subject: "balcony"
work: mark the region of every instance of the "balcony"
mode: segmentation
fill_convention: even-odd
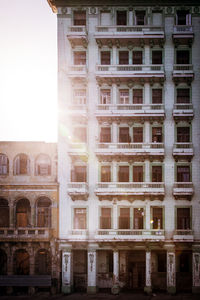
[[[164,28],[159,26],[155,26],[144,25],[140,26],[97,26],[95,32],[95,36],[97,44],[101,47],[104,45],[110,46],[108,45],[110,44],[114,45],[118,47],[120,43],[120,46],[126,46],[132,44],[134,41],[134,46],[144,46],[145,44],[149,45],[153,39],[154,44],[156,44],[163,45],[165,37],[164,36]]]
[[[182,45],[187,45],[187,43],[190,47],[193,41],[194,37],[193,27],[190,25],[175,25],[173,31],[173,39],[175,46]]]
[[[99,241],[99,240],[110,241],[115,241],[119,240],[120,241],[124,240],[129,241],[135,241],[154,240],[164,240],[165,238],[165,234],[164,230],[160,229],[115,229],[117,230],[109,229],[105,229],[103,230],[101,229],[96,232],[95,239]]]
[[[173,147],[173,155],[175,159],[175,160],[182,159],[191,160],[194,154],[193,148],[193,144],[191,143],[175,143]]]
[[[48,228],[38,227],[22,227],[15,229],[17,228],[12,228],[8,227],[10,228],[0,228],[0,240],[24,240],[46,240],[50,238],[51,238],[51,234],[52,230]]]
[[[173,74],[172,72],[173,79],[175,82],[177,84],[181,82],[187,82],[185,83],[190,84],[193,79],[194,79],[194,75],[193,66],[192,64],[174,64],[173,69]]]
[[[88,158],[88,153],[87,144],[85,143],[70,143],[68,152],[69,154],[70,155],[74,157],[78,157],[82,156],[86,158]]]
[[[96,116],[99,120],[103,120],[109,117],[110,118],[119,119],[119,117],[124,119],[125,118],[134,118],[141,119],[141,121],[145,120],[149,120],[151,121],[160,119],[159,120],[163,121],[165,117],[165,113],[164,106],[163,104],[97,104]]]
[[[173,194],[175,198],[184,198],[191,197],[193,195],[194,191],[193,183],[191,182],[175,182],[173,188]]]
[[[89,191],[88,186],[88,184],[84,182],[72,182],[67,184],[67,190],[69,195],[72,199],[73,201],[76,200],[87,200]]]
[[[105,196],[107,196],[104,198],[111,196],[121,196],[125,198],[127,197],[125,196],[154,196],[163,197],[165,193],[164,183],[162,182],[105,182],[101,182],[96,185],[95,194],[100,197]]]
[[[188,229],[181,230],[179,229],[177,230],[175,230],[173,236],[173,240],[178,241],[192,241],[194,240],[193,231]]]
[[[162,65],[97,65],[96,68],[96,77],[99,84],[102,84],[103,82],[107,82],[110,80],[117,83],[122,82],[126,82],[132,80],[136,80],[142,82],[140,83],[151,82],[152,80],[155,82],[159,82],[159,83],[163,82],[165,77],[164,66]]]
[[[97,144],[97,148],[95,151],[97,156],[103,157],[107,156],[111,157],[118,156],[126,157],[130,157],[134,156],[134,158],[138,157],[142,157],[145,158],[146,156],[150,156],[158,158],[159,156],[160,158],[164,157],[164,143],[99,143]]]
[[[84,240],[88,240],[89,234],[88,230],[84,229],[73,229],[73,230],[69,232],[68,239],[71,241]]]
[[[84,46],[82,47],[87,48],[88,43],[87,34],[86,26],[69,26],[68,31],[67,37],[71,44],[72,48],[74,48],[76,46]]]
[[[179,120],[183,120],[183,121],[187,119],[187,120],[191,121],[192,120],[194,116],[193,105],[190,103],[185,103],[181,104],[174,104],[173,111],[173,115],[174,119],[178,121]]]
[[[87,69],[86,65],[71,65],[70,67],[69,65],[68,72],[68,76],[73,78],[74,77],[85,77],[87,73]]]

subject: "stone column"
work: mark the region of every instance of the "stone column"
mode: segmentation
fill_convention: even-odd
[[[112,141],[113,143],[117,143],[118,141],[118,127],[116,122],[111,123],[113,124],[112,129],[113,130],[112,135]]]
[[[12,201],[9,205],[10,209],[9,210],[9,222],[10,224],[9,223],[10,227],[14,227],[14,205]]]
[[[147,201],[145,214],[146,216],[146,229],[149,230],[151,229],[151,219],[150,204],[149,206],[150,199],[144,199]]]
[[[115,201],[113,201],[113,229],[115,229],[115,231],[118,227],[118,218],[117,205]]]
[[[115,65],[117,64],[117,50],[116,46],[113,46],[112,50],[113,48],[113,59],[112,64]]]
[[[114,105],[118,103],[117,94],[117,86],[118,85],[114,84],[112,86],[112,102]]]
[[[115,161],[114,160],[112,164],[113,174],[113,178],[112,176],[113,182],[117,182],[118,181],[117,166],[117,162]]]
[[[130,9],[129,12],[129,24],[127,25],[132,26],[133,26],[133,10]]]
[[[168,293],[173,294],[177,293],[176,292],[176,272],[175,255],[175,250],[173,249],[169,249],[167,252],[167,289]]]
[[[192,265],[193,275],[193,279],[192,292],[196,294],[198,293],[199,295],[200,291],[200,251],[197,252],[196,250],[194,251],[193,252],[193,261]]]
[[[96,292],[96,250],[92,249],[89,249],[88,252],[88,278],[87,293],[91,294],[95,294]]]
[[[114,250],[113,253],[113,285],[111,290],[113,294],[118,294],[119,292],[119,252],[118,250]]]
[[[150,294],[152,292],[151,281],[151,253],[149,249],[146,252],[146,276],[145,285],[144,292],[147,292],[145,293]]]
[[[72,293],[73,272],[72,274],[72,254],[71,249],[67,249],[62,251],[62,292],[66,294]]]

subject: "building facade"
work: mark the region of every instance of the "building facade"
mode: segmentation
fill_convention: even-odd
[[[60,273],[59,266],[59,252],[57,244],[58,232],[58,196],[57,173],[57,145],[52,143],[36,142],[0,142],[0,289],[2,293],[10,293],[23,291],[27,290],[30,294],[34,293],[37,289],[47,287],[54,293],[58,290]]]
[[[47,0],[57,16],[58,24],[58,101],[59,113],[58,164],[59,200],[60,209],[59,218],[59,248],[62,254],[62,291],[67,294],[75,290],[84,290],[92,293],[102,288],[109,288],[114,293],[118,293],[120,289],[143,289],[147,292],[154,290],[165,290],[171,293],[188,290],[200,292],[200,165],[200,107],[199,103],[200,89],[200,7],[198,1],[168,1],[90,0]]]

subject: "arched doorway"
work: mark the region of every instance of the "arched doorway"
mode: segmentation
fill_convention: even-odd
[[[29,275],[30,270],[30,266],[29,255],[27,251],[23,249],[19,249],[21,250],[17,250],[14,254],[14,275]]]
[[[51,259],[49,251],[45,249],[41,249],[37,251],[35,258],[35,274],[40,275],[51,275]]]

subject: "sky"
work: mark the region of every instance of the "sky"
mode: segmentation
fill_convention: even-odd
[[[0,0],[0,113],[0,141],[38,141],[55,142],[57,139],[57,58],[56,15],[52,11],[46,0]]]

